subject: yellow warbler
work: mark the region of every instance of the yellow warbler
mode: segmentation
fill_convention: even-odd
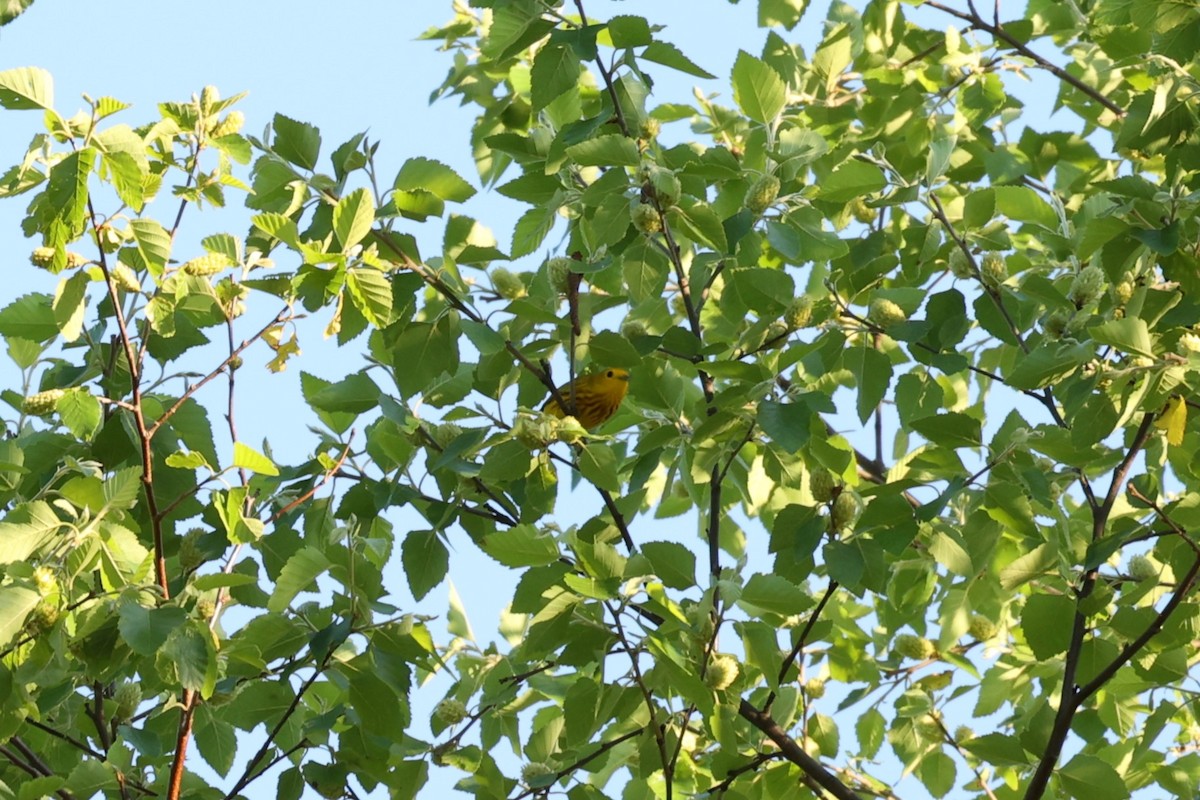
[[[574,401],[574,415],[581,425],[589,430],[598,426],[610,418],[620,405],[628,390],[629,373],[622,369],[610,368],[599,372],[576,377],[573,383],[558,387],[558,392],[569,406]],[[553,397],[544,405],[542,410],[561,419],[568,415]]]

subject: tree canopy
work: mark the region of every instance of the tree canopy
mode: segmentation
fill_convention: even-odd
[[[1028,0],[1022,12],[954,0],[833,2],[822,22],[799,0],[747,2],[765,34],[738,54],[721,94],[666,97],[655,81],[670,73],[711,79],[703,53],[683,53],[665,25],[632,12],[597,20],[580,0],[472,0],[424,37],[447,52],[448,75],[434,97],[477,107],[477,122],[460,136],[479,169],[469,176],[416,152],[385,177],[366,133],[330,147],[316,126],[278,114],[254,137],[232,97],[211,86],[146,118],[99,91],[75,117],[56,112],[50,74],[35,66],[0,72],[3,114],[40,113],[46,128],[0,177],[0,199],[28,204],[22,227],[44,290],[4,301],[0,334],[23,383],[1,387],[6,435],[0,442],[0,798],[420,797],[458,792],[478,798],[1060,798],[1195,797],[1200,791],[1200,712],[1193,670],[1200,656],[1200,481],[1194,387],[1200,388],[1200,118],[1200,7],[1147,0]],[[290,464],[236,415],[275,371],[304,370],[303,337],[325,335],[343,348],[343,378],[301,377],[312,452]],[[470,546],[509,570],[498,631],[474,632],[457,598],[434,620],[386,590],[395,578],[419,601],[442,585],[455,552]],[[612,417],[588,431],[571,416],[570,381],[603,369],[628,371],[628,397]],[[454,210],[482,189],[523,208],[511,237]],[[238,230],[201,230],[190,205],[245,208]],[[1028,91],[1056,98],[1052,118],[1028,113]],[[824,26],[812,53],[794,43],[799,26]],[[21,0],[0,7],[0,22],[20,27]]]

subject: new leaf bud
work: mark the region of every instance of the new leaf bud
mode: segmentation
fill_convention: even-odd
[[[772,206],[778,197],[781,186],[779,178],[773,175],[765,175],[750,186],[746,193],[744,203],[746,208],[754,214],[759,215]]]

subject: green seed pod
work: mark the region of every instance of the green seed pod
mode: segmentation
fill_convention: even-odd
[[[988,252],[983,257],[980,265],[981,277],[985,285],[994,288],[1002,284],[1008,277],[1007,265],[1003,256],[994,252]]]
[[[1104,290],[1105,282],[1105,275],[1099,266],[1089,265],[1081,270],[1074,278],[1068,292],[1068,298],[1074,303],[1077,308],[1081,308],[1097,299]]]
[[[826,687],[825,681],[818,678],[813,678],[806,681],[803,688],[806,695],[811,699],[819,699],[825,695]]]
[[[877,209],[870,207],[866,202],[865,198],[857,197],[850,203],[850,211],[855,220],[864,224],[870,224],[876,220],[878,213]]]
[[[647,335],[648,331],[643,321],[627,319],[622,324],[620,332],[623,337],[630,339]]]
[[[764,343],[772,347],[777,347],[782,346],[786,337],[791,330],[783,320],[774,320],[768,326],[765,332],[764,339]]]
[[[244,114],[240,111],[235,110],[227,114],[221,122],[213,127],[210,135],[215,138],[238,133],[243,127],[245,120]]]
[[[205,621],[210,620],[216,614],[217,608],[214,598],[204,597],[197,601],[196,606],[196,611],[199,618]]]
[[[880,327],[884,327],[906,321],[907,315],[900,306],[891,300],[877,297],[871,300],[868,312],[868,319]]]
[[[833,474],[821,467],[817,467],[809,472],[809,490],[816,502],[825,503],[831,501],[834,496],[834,491],[838,484]]]
[[[461,702],[455,699],[448,698],[441,701],[435,708],[433,715],[436,720],[448,726],[455,725],[467,718],[468,714],[466,706]]]
[[[56,572],[50,567],[44,565],[38,567],[34,570],[33,579],[38,593],[40,597],[45,598],[58,593],[60,590],[60,586]]]
[[[30,256],[30,260],[33,265],[42,268],[51,268],[55,252],[55,248],[47,247],[35,247]]]
[[[1114,299],[1119,306],[1125,306],[1132,298],[1136,289],[1136,285],[1130,278],[1126,277],[1113,287],[1113,295]]]
[[[431,433],[433,440],[443,449],[450,445],[463,431],[461,427],[453,423],[441,423],[436,426]]]
[[[555,432],[558,441],[570,444],[574,444],[583,440],[587,435],[587,430],[574,416],[567,416],[557,422]]]
[[[833,531],[842,531],[851,528],[856,524],[864,509],[864,504],[859,493],[845,487],[834,500],[831,510],[831,526]]]
[[[968,632],[975,640],[984,641],[991,639],[996,633],[998,629],[995,623],[986,617],[977,614],[970,617]]]
[[[631,208],[631,218],[634,226],[639,232],[649,235],[661,232],[663,228],[662,219],[658,212],[653,206],[645,204],[637,204]]]
[[[545,266],[548,283],[553,290],[559,294],[566,294],[568,287],[568,280],[573,260],[567,257],[560,256],[549,259]]]
[[[182,267],[183,272],[191,276],[204,277],[215,275],[226,269],[230,266],[228,258],[222,254],[208,253],[204,255],[186,262]]]
[[[202,113],[208,113],[212,108],[220,99],[219,91],[215,86],[207,85],[202,90],[200,96],[199,103]]]
[[[1130,559],[1128,571],[1131,577],[1135,580],[1139,582],[1158,578],[1160,574],[1160,569],[1153,559],[1144,555],[1139,554],[1134,556]]]
[[[955,246],[951,252],[948,259],[948,265],[950,270],[955,277],[962,278],[969,278],[974,276],[974,269],[968,256],[961,248]]]
[[[969,726],[961,725],[955,729],[953,736],[956,743],[961,743],[975,738],[975,732]]]
[[[109,273],[114,285],[123,290],[133,292],[140,292],[142,287],[140,282],[133,270],[124,264],[116,263],[109,268]]]
[[[57,603],[44,600],[36,605],[34,609],[26,619],[24,625],[24,630],[30,635],[36,637],[52,628],[60,618],[61,614]]]
[[[115,709],[113,713],[114,721],[121,722],[130,720],[136,713],[143,699],[142,689],[139,684],[132,682],[125,682],[118,686],[115,691],[113,697],[115,704]]]
[[[490,275],[494,289],[498,295],[507,300],[514,300],[526,295],[526,287],[520,276],[502,267],[495,267],[490,271]]]
[[[926,638],[908,634],[900,634],[894,639],[892,647],[893,652],[905,658],[916,660],[925,660],[930,658],[937,652],[933,642]]]
[[[712,690],[721,691],[730,687],[738,677],[740,670],[737,660],[731,655],[725,654],[716,654],[710,661],[705,676],[705,682]]]
[[[550,775],[556,774],[556,770],[551,767],[547,762],[530,762],[523,765],[520,776],[522,783],[528,785],[539,778]]]
[[[639,127],[638,138],[644,141],[650,141],[656,139],[661,130],[661,124],[659,120],[654,118],[645,118]]]
[[[811,320],[813,304],[812,299],[806,295],[800,295],[793,300],[786,310],[782,319],[789,330],[798,330],[807,326]]]
[[[665,209],[676,204],[681,196],[681,184],[673,171],[658,167],[651,167],[648,176],[649,184],[660,206]]]
[[[55,411],[58,400],[67,393],[62,389],[49,389],[24,398],[23,406],[25,413],[36,416],[47,416]]]
[[[513,436],[526,447],[532,450],[542,449],[557,440],[557,428],[561,421],[551,416],[544,414],[533,415],[522,414],[517,417],[512,429]]]
[[[201,565],[204,560],[204,555],[199,546],[200,539],[204,536],[205,530],[198,528],[192,528],[182,538],[179,544],[178,557],[183,570],[190,571]]]
[[[774,204],[779,194],[781,186],[779,178],[773,175],[765,175],[747,189],[744,202],[745,207],[755,215],[760,215]]]
[[[1047,335],[1054,339],[1062,338],[1067,332],[1071,315],[1062,309],[1059,309],[1052,312],[1046,318],[1043,324],[1043,327]]]

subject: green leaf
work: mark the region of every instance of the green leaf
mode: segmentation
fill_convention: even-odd
[[[415,157],[407,160],[398,173],[393,185],[394,189],[406,191],[422,190],[430,192],[442,200],[454,202],[464,202],[475,194],[476,190],[451,168],[435,160],[422,157]]]
[[[165,642],[174,630],[185,623],[188,617],[185,610],[174,605],[160,608],[147,608],[135,602],[122,602],[119,608],[119,619],[118,626],[122,636],[134,652],[144,656],[153,656]]]
[[[1021,622],[1025,637],[1035,657],[1040,661],[1045,661],[1065,652],[1070,643],[1075,613],[1075,602],[1065,595],[1052,595],[1038,594],[1027,598],[1021,616]]]
[[[349,193],[338,201],[333,212],[333,226],[343,253],[361,241],[369,233],[374,222],[375,210],[369,191],[365,188],[360,188]]]
[[[11,584],[4,586],[0,586],[0,647],[5,647],[21,632],[27,616],[37,606],[41,599],[37,591],[20,585]]]
[[[873,164],[852,159],[845,162],[830,174],[822,177],[818,184],[819,188],[819,199],[835,203],[845,203],[857,198],[882,190],[887,184],[886,178],[880,169]]]
[[[629,15],[619,15],[608,20],[607,28],[613,47],[618,48],[627,48],[645,46],[651,44],[653,40],[650,25],[644,17]]]
[[[946,754],[939,750],[928,754],[922,758],[917,768],[917,774],[927,790],[936,798],[945,797],[953,788],[957,777],[955,762]]]
[[[1055,555],[1053,549],[1048,544],[1041,544],[1028,553],[1017,558],[1001,570],[1000,574],[1001,586],[1007,591],[1011,591],[1031,581],[1041,577],[1056,563]]]
[[[233,765],[237,750],[237,738],[232,725],[224,720],[216,718],[209,706],[202,705],[196,714],[196,723],[194,729],[197,748],[202,758],[221,776],[227,776]]]
[[[810,421],[814,413],[807,405],[799,403],[781,403],[774,401],[764,401],[759,403],[756,419],[758,426],[777,444],[789,453],[795,453],[808,442],[810,435]]]
[[[566,148],[566,154],[580,166],[624,166],[635,167],[639,165],[641,158],[635,142],[631,139],[619,134],[606,134],[594,137]]]
[[[512,240],[511,255],[514,259],[532,253],[540,246],[554,226],[558,219],[557,214],[552,210],[541,207],[537,207],[528,210],[520,217],[515,227]]]
[[[1088,345],[1066,341],[1054,342],[1046,341],[1036,346],[1031,352],[1016,361],[1014,368],[1005,376],[1007,381],[1013,388],[1030,390],[1039,389],[1055,383],[1072,374],[1091,358],[1092,350]]]
[[[558,545],[553,535],[546,531],[539,530],[531,524],[520,524],[506,531],[500,531],[484,537],[481,547],[489,555],[505,566],[516,568],[542,566],[554,563],[561,557]]]
[[[56,409],[62,422],[77,438],[85,440],[90,439],[100,427],[102,412],[99,400],[86,390],[69,391],[57,401]]]
[[[857,410],[860,421],[865,423],[879,407],[889,387],[893,372],[891,361],[886,355],[872,347],[862,346],[844,353],[843,359],[854,374],[859,389],[857,399]]]
[[[1050,230],[1058,230],[1059,226],[1058,216],[1053,209],[1034,189],[1023,186],[998,186],[992,188],[996,203],[996,210],[1013,220],[1036,223]]]
[[[655,41],[642,52],[641,59],[660,64],[696,77],[715,80],[715,76],[697,65],[685,56],[675,45],[660,41]]]
[[[157,652],[157,662],[160,674],[175,675],[180,685],[199,692],[202,698],[208,699],[214,691],[218,674],[218,661],[211,633],[205,625],[197,620],[189,620],[186,624],[175,629]]]
[[[287,161],[304,169],[313,170],[317,165],[321,144],[320,132],[315,126],[294,120],[280,114],[275,114],[273,121],[274,138],[271,148],[275,153]]]
[[[162,225],[153,219],[136,219],[130,221],[128,227],[133,236],[137,251],[155,275],[160,275],[165,267],[170,256],[172,247],[170,235]]]
[[[45,342],[58,336],[58,327],[53,310],[53,298],[47,294],[25,294],[0,310],[0,335],[10,339],[15,337],[37,342]]]
[[[579,469],[584,478],[590,481],[598,488],[614,493],[620,493],[621,483],[617,473],[617,461],[616,454],[610,446],[597,443],[592,443],[582,447],[578,457]]]
[[[368,322],[377,328],[387,327],[393,320],[393,306],[392,285],[386,275],[372,268],[354,267],[346,271],[346,287],[350,294],[355,307],[361,312]]]
[[[982,427],[979,420],[964,414],[955,412],[948,412],[911,421],[911,427],[931,442],[951,448],[966,447],[978,447],[982,445]]]
[[[858,739],[861,755],[869,759],[874,759],[884,739],[885,720],[882,714],[875,708],[867,708],[857,719],[855,725],[856,735]]]
[[[329,559],[319,550],[311,545],[298,551],[289,558],[280,573],[279,578],[268,602],[268,611],[281,612],[287,609],[295,597],[302,591],[312,591],[316,578],[331,567]]]
[[[61,522],[49,504],[43,501],[37,501],[16,506],[7,512],[0,524],[0,541],[4,541],[4,547],[0,549],[0,564],[14,563],[26,560],[51,540],[61,527]]]
[[[1095,342],[1113,347],[1130,354],[1150,357],[1154,356],[1153,341],[1146,321],[1138,317],[1127,317],[1117,320],[1111,320],[1088,328],[1087,332]]]
[[[1125,800],[1130,797],[1130,791],[1120,773],[1107,762],[1095,756],[1082,753],[1073,758],[1056,772],[1059,781],[1069,795],[1080,800]]]
[[[732,84],[735,101],[745,114],[753,120],[766,124],[771,123],[783,109],[786,101],[787,89],[783,80],[775,70],[764,62],[739,49],[732,71]]]
[[[279,476],[279,469],[270,459],[242,442],[234,442],[232,467],[246,469],[261,475]]]
[[[257,579],[251,575],[236,573],[218,573],[196,577],[191,584],[196,591],[209,591],[215,589],[248,585],[257,583]]]
[[[64,341],[73,342],[78,339],[82,332],[86,309],[86,290],[90,282],[86,273],[80,271],[62,279],[58,283],[53,304],[53,309],[55,320]]]
[[[816,72],[825,78],[824,83],[826,92],[834,92],[842,74],[852,64],[854,45],[851,36],[851,25],[845,23],[837,24],[831,19],[828,23],[831,27],[826,33],[814,55],[812,65]]]
[[[401,698],[393,687],[373,672],[360,670],[353,673],[349,682],[348,697],[367,733],[377,736],[391,736],[398,727],[403,729],[408,715]]]
[[[119,470],[103,481],[103,492],[106,509],[119,509],[124,510],[131,509],[137,501],[141,491],[142,468],[138,466]]]
[[[640,354],[626,338],[619,334],[609,331],[605,331],[594,335],[588,342],[588,352],[593,363],[605,367],[621,367],[625,368],[634,367],[640,364],[642,360]]]
[[[795,294],[795,287],[792,277],[782,270],[756,267],[735,270],[726,274],[729,292],[748,309],[765,318],[776,317],[784,311],[791,302]]]
[[[974,754],[985,761],[998,765],[1024,765],[1029,763],[1029,756],[1015,737],[999,733],[990,733],[960,743],[964,749]]]
[[[0,72],[0,107],[12,110],[29,110],[38,109],[53,110],[53,79],[48,71],[35,67],[21,67]]]
[[[642,544],[639,549],[649,562],[654,572],[667,587],[680,590],[690,589],[696,585],[695,571],[696,567],[696,556],[689,549],[677,543],[661,541],[653,541]]]
[[[405,538],[401,547],[401,561],[408,579],[409,587],[415,599],[421,600],[434,588],[442,582],[448,570],[449,553],[441,538],[435,531],[417,530],[410,532]]]
[[[87,211],[87,205],[89,197],[88,180],[94,166],[97,153],[93,148],[88,147],[71,153],[56,164],[50,168],[45,197],[60,218],[71,231],[82,229]]]
[[[743,588],[738,605],[752,607],[787,617],[799,613],[812,604],[807,596],[793,583],[778,575],[753,574]]]
[[[530,74],[531,96],[531,106],[534,113],[543,109],[565,92],[575,88],[580,72],[580,60],[570,47],[559,45],[549,45],[540,49],[534,58]]]
[[[758,7],[758,27],[765,27],[781,26],[787,30],[792,30],[802,17],[808,5],[808,0],[759,0]]]

